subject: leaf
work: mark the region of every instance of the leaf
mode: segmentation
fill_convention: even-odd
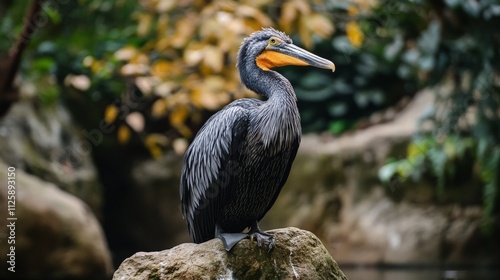
[[[125,125],[123,124],[119,126],[117,133],[118,142],[121,144],[126,144],[130,140],[131,134],[129,128]]]
[[[154,88],[154,92],[157,96],[166,97],[172,94],[177,87],[178,89],[178,84],[174,82],[170,81],[167,81],[160,84]]]
[[[346,103],[342,102],[335,102],[337,103],[332,103],[332,104],[328,106],[328,110],[329,114],[333,117],[339,117],[345,115],[348,110],[348,107]],[[337,123],[336,121],[335,123]]]
[[[179,126],[182,125],[187,118],[189,114],[189,112],[186,106],[181,105],[174,108],[174,110],[169,114],[170,123],[175,126]]]
[[[279,22],[280,25],[286,33],[291,31],[293,22],[296,20],[297,16],[297,10],[293,1],[286,1],[281,7],[281,12]]]
[[[137,25],[137,34],[140,36],[144,36],[149,33],[150,29],[151,28],[153,19],[152,14],[146,13],[141,13],[137,15],[138,24]]]
[[[167,100],[162,98],[163,99],[158,99],[158,100],[154,102],[151,108],[151,116],[154,118],[160,118],[166,115],[168,107],[168,102]]]
[[[109,124],[113,123],[116,119],[118,115],[119,111],[118,107],[116,105],[112,104],[111,104],[107,106],[104,113],[104,117],[105,121]]]
[[[178,21],[176,23],[175,33],[170,39],[171,46],[175,48],[180,48],[185,46],[187,42],[191,39],[195,30],[196,25],[197,17],[191,14],[187,14]]]
[[[138,54],[138,50],[135,47],[131,46],[127,46],[118,50],[114,53],[114,57],[118,60],[122,61],[126,61],[131,59]]]
[[[360,28],[358,23],[354,21],[351,21],[346,24],[346,34],[349,41],[354,47],[359,48],[363,43],[364,39],[364,35]]]
[[[151,73],[154,77],[155,76],[163,78],[167,78],[172,71],[173,65],[172,63],[164,60],[158,60],[160,61],[156,61],[151,67]]]
[[[135,83],[137,87],[138,87],[141,92],[147,96],[149,96],[152,92],[154,87],[158,84],[159,80],[158,78],[149,76],[143,77],[145,76],[143,76],[135,78]]]
[[[315,13],[310,15],[306,18],[308,29],[317,35],[324,39],[329,37],[333,34],[334,30],[334,27],[331,21],[323,15]]]
[[[351,17],[357,16],[359,14],[359,10],[357,6],[358,5],[354,5],[352,4],[347,7],[347,14]]]
[[[133,112],[126,116],[126,123],[136,132],[142,132],[144,129],[145,121],[144,117],[141,113],[137,112]]]
[[[178,138],[173,141],[173,148],[176,154],[180,155],[184,154],[188,147],[188,143],[186,140],[181,138]]]
[[[221,72],[223,68],[223,64],[224,60],[223,53],[219,48],[212,46],[206,46],[203,51],[203,64],[208,67],[215,73],[219,73]]]
[[[204,45],[198,42],[191,42],[186,48],[183,53],[183,59],[187,66],[194,66],[201,62],[204,57],[205,54],[203,49]]]
[[[144,143],[146,147],[154,158],[156,158],[160,157],[163,153],[163,148],[165,148],[168,144],[168,139],[165,135],[157,133],[150,133],[152,134],[148,134],[145,138]]]
[[[223,104],[228,103],[227,95],[225,89],[225,82],[223,78],[219,76],[209,76],[200,84],[194,88],[190,95],[192,102],[200,107],[205,108],[211,110],[215,110],[219,108]]]
[[[61,21],[61,15],[60,15],[58,7],[51,6],[47,4],[43,6],[43,12],[48,16],[52,23],[57,24],[59,24]]]
[[[429,24],[428,29],[421,33],[421,34],[418,40],[418,46],[420,50],[424,53],[428,54],[432,54],[436,53],[437,50],[440,42],[441,34],[441,26],[439,21],[435,20]]]
[[[383,182],[383,183],[387,183],[391,181],[397,174],[397,173],[399,162],[394,162],[386,164],[380,168],[378,172],[378,176],[379,180]]]
[[[84,75],[75,75],[69,74],[65,79],[65,84],[73,87],[81,91],[86,91],[90,88],[91,84],[91,82],[88,76]]]
[[[254,19],[260,26],[271,26],[272,22],[270,18],[264,13],[255,7],[254,7],[247,5],[239,5],[235,11],[235,15],[238,17],[246,17]]]
[[[141,75],[145,75],[149,73],[149,66],[145,64],[137,64],[130,63],[123,65],[120,69],[120,73],[125,76]]]
[[[342,35],[338,36],[335,36],[335,37],[332,42],[333,47],[338,51],[345,54],[352,54],[356,52],[357,50],[350,42],[350,41],[347,36],[343,36]]]

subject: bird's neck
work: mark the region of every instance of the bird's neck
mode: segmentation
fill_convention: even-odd
[[[269,99],[273,99],[278,98],[282,100],[285,99],[296,101],[296,97],[293,89],[289,81],[283,76],[277,72],[272,70],[263,70],[254,63],[247,63],[240,74],[243,84],[251,90]]]
[[[259,69],[260,73],[259,78],[252,81],[248,81],[243,80],[244,84],[250,89],[268,98],[268,100],[259,108],[256,121],[261,124],[257,126],[263,129],[259,134],[265,146],[276,148],[279,150],[282,145],[288,145],[300,138],[301,132],[300,117],[296,102],[296,96],[290,83],[287,79],[277,72],[271,70],[269,71]]]

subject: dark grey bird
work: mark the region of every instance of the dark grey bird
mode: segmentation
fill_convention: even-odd
[[[272,68],[288,65],[312,66],[335,70],[335,65],[330,61],[317,56],[292,44],[292,40],[285,34],[269,27],[252,34],[244,40],[238,53],[237,67],[242,83],[251,90],[265,97],[267,101],[245,98],[234,101],[212,116],[199,131],[185,154],[181,178],[180,192],[183,215],[187,222],[190,235],[195,243],[201,243],[216,237],[221,239],[227,251],[244,238],[251,237],[256,239],[259,247],[266,243],[270,251],[274,244],[274,236],[260,230],[258,223],[273,205],[287,179],[301,140],[301,129],[299,112],[296,103],[296,96],[290,82]]]

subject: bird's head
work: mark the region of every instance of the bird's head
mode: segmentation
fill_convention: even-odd
[[[290,65],[306,66],[310,66],[327,69],[335,71],[335,67],[334,63],[309,52],[293,44],[291,39],[284,33],[271,28],[264,28],[263,30],[255,32],[243,41],[242,45],[238,53],[238,67],[242,67],[246,63],[255,63],[261,69],[266,71],[278,67]]]

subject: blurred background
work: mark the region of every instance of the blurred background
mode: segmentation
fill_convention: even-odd
[[[183,154],[199,128],[214,113],[236,98],[258,96],[241,86],[235,65],[237,51],[243,38],[264,26],[286,31],[298,45],[336,63],[336,73],[314,68],[286,67],[277,69],[293,83],[298,99],[304,137],[289,178],[279,198],[262,223],[263,229],[293,226],[314,232],[323,242],[349,279],[496,279],[500,273],[499,215],[500,167],[500,1],[488,0],[371,0],[213,1],[191,0],[37,0],[25,1],[1,0],[0,13],[0,221],[7,219],[7,167],[16,167],[16,274],[6,271],[8,229],[0,226],[1,278],[64,279],[108,279],[123,260],[138,251],[159,251],[190,241],[180,208],[178,187]]]

